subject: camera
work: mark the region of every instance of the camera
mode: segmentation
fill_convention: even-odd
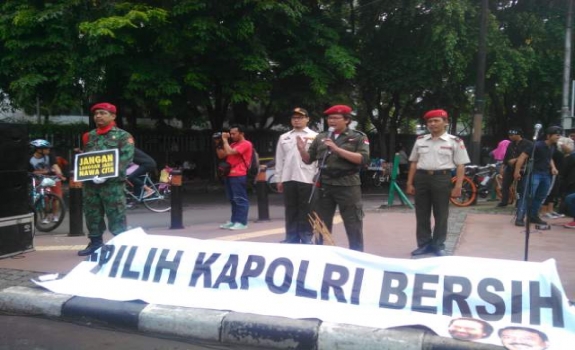
[[[213,134],[212,137],[214,139],[221,139],[222,135],[222,132],[217,132]]]

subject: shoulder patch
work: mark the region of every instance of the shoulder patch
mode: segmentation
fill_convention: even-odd
[[[419,139],[421,139],[425,137],[425,135],[420,135],[416,138]]]

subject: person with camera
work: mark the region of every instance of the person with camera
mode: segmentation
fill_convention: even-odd
[[[249,208],[249,201],[247,193],[247,174],[250,164],[252,158],[253,146],[251,142],[245,139],[243,127],[235,125],[231,127],[229,132],[214,133],[213,137],[216,147],[217,158],[228,164],[225,167],[219,166],[224,182],[227,197],[231,205],[231,217],[229,221],[219,226],[223,229],[240,230],[247,229],[247,224]]]

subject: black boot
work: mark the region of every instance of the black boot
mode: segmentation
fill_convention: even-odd
[[[103,246],[103,241],[102,237],[90,237],[90,242],[86,248],[77,252],[78,256],[87,256],[92,254],[98,249]]]

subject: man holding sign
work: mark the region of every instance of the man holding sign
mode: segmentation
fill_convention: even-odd
[[[89,164],[76,164],[76,169],[84,165],[87,173],[93,172],[90,180],[84,182],[83,191],[83,208],[90,242],[86,248],[78,252],[78,256],[87,256],[93,253],[103,245],[103,234],[106,228],[104,216],[107,217],[109,230],[114,236],[127,230],[126,215],[126,200],[124,192],[126,169],[133,159],[134,151],[134,141],[132,135],[116,126],[115,122],[116,116],[116,106],[108,103],[100,103],[92,106],[91,110],[97,128],[83,135],[84,152],[95,152],[94,156],[81,161]],[[98,151],[107,151],[113,151],[119,161],[107,162],[114,157]],[[116,176],[110,177],[109,172]],[[102,164],[105,160],[106,164]]]

